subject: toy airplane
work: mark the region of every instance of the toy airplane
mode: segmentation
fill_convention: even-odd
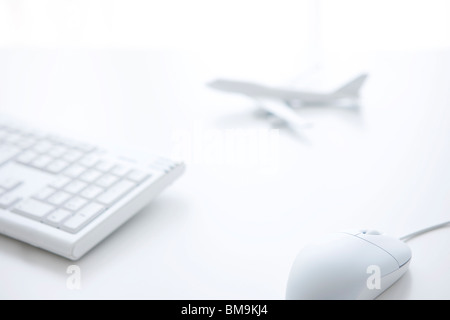
[[[359,97],[359,92],[369,75],[363,74],[342,87],[335,91],[330,93],[317,93],[301,91],[290,89],[268,87],[254,83],[219,79],[209,83],[208,86],[221,91],[240,94],[250,97],[262,102],[261,108],[292,125],[296,127],[301,127],[310,126],[309,122],[303,119],[288,105],[295,102],[305,105],[331,105],[343,101],[356,101]]]

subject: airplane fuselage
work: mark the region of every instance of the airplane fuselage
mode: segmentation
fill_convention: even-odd
[[[320,93],[306,92],[295,90],[273,88],[247,82],[239,81],[219,80],[209,85],[212,87],[227,92],[244,95],[256,99],[262,99],[279,100],[289,102],[297,101],[303,104],[328,104],[342,101],[355,100],[357,96],[338,92],[334,93]]]

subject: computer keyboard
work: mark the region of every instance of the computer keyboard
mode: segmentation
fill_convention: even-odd
[[[149,203],[156,195],[180,176],[184,170],[184,165],[158,156],[148,156],[145,163],[125,156],[114,154],[91,144],[78,142],[56,135],[37,131],[14,121],[0,119],[0,233],[52,252],[72,260],[77,260]]]

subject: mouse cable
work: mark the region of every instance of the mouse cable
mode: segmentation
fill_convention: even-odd
[[[429,227],[421,230],[419,230],[410,234],[403,236],[400,238],[399,239],[406,242],[412,239],[413,238],[426,233],[433,231],[437,229],[443,228],[450,225],[450,221],[448,221],[446,222],[432,226]]]

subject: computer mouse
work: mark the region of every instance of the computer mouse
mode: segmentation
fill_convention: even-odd
[[[401,240],[380,233],[376,231],[360,230],[362,231],[347,231],[334,233],[320,238],[303,249],[297,256],[294,262],[289,275],[286,293],[286,299],[291,300],[368,300],[376,298],[404,275],[408,269],[412,255],[409,246]]]

